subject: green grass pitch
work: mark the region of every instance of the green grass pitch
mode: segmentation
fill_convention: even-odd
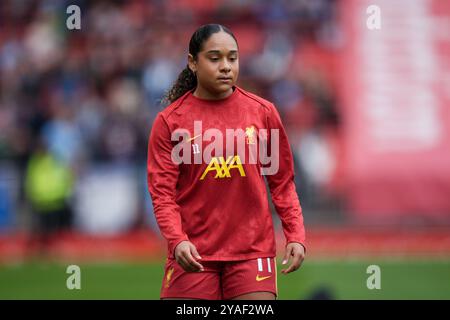
[[[322,293],[322,297],[337,299],[450,299],[450,259],[438,260],[424,260],[360,259],[358,260],[311,260],[305,262],[301,269],[288,275],[280,274],[281,265],[278,266],[278,279],[279,299],[286,300],[309,299]],[[133,263],[118,262],[114,263],[61,263],[39,262],[20,264],[0,265],[0,299],[159,299],[159,293],[163,272],[162,261],[157,262]],[[81,269],[81,289],[68,290],[66,286],[66,280],[71,275],[66,273],[66,267],[71,264],[77,264]],[[368,289],[366,283],[370,274],[366,273],[368,265],[379,265],[381,272],[381,289]]]

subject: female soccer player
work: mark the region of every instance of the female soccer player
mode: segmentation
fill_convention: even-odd
[[[277,111],[273,104],[236,86],[239,69],[239,56],[237,40],[229,29],[219,24],[209,24],[201,27],[193,34],[189,44],[188,65],[180,74],[177,81],[167,95],[170,105],[157,115],[150,135],[148,153],[148,186],[153,202],[155,215],[162,234],[168,240],[168,255],[161,292],[161,299],[275,299],[277,295],[276,272],[276,246],[272,219],[264,177],[267,179],[274,206],[281,220],[286,240],[286,250],[282,264],[290,263],[281,273],[287,274],[299,268],[305,256],[305,234],[301,209],[295,187],[292,154],[286,134]],[[255,152],[259,147],[260,154],[255,157]]]

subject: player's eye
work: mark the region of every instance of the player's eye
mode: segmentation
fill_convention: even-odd
[[[217,57],[210,57],[210,60],[213,61],[217,61],[220,59]]]

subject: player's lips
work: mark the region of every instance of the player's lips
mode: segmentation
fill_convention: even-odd
[[[232,81],[232,77],[218,77],[217,79],[221,82],[228,83]]]

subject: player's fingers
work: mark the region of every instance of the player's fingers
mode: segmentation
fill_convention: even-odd
[[[193,272],[197,271],[195,267],[192,266],[189,262],[189,261],[186,256],[187,254],[187,252],[185,251],[181,251],[179,257],[179,263],[185,271],[189,272]]]
[[[282,269],[282,273],[287,274],[294,271],[298,270],[303,260],[303,256],[298,252],[296,252],[293,254],[293,258],[291,263],[287,269],[283,270]]]
[[[202,259],[197,250],[195,246],[193,245],[190,246],[192,254],[197,260]]]
[[[184,270],[188,272],[191,272],[190,267],[190,266],[185,258],[182,254],[181,254],[176,257],[177,264],[178,263],[183,269]]]
[[[300,252],[299,264],[298,268],[300,268],[305,258],[305,255],[301,253]]]
[[[184,257],[192,270],[193,271],[203,271],[203,266],[194,259],[190,252],[184,252]]]
[[[288,273],[294,271],[295,271],[300,268],[301,259],[300,254],[294,254],[294,256],[292,262],[292,263],[289,268],[290,269]]]
[[[306,256],[306,254],[304,246],[302,244],[300,252],[300,266],[301,266]]]
[[[283,265],[287,264],[292,253],[292,246],[291,248],[290,246],[286,248],[285,254],[283,258],[282,263]]]
[[[189,259],[188,256],[190,256],[190,252],[189,248],[185,248],[185,249],[179,251],[176,255],[176,259],[180,266],[187,272],[195,272],[199,269],[191,264]]]
[[[284,274],[287,274],[295,270],[296,270],[295,267],[294,261],[292,261],[292,262],[287,269],[283,269],[281,272]]]

